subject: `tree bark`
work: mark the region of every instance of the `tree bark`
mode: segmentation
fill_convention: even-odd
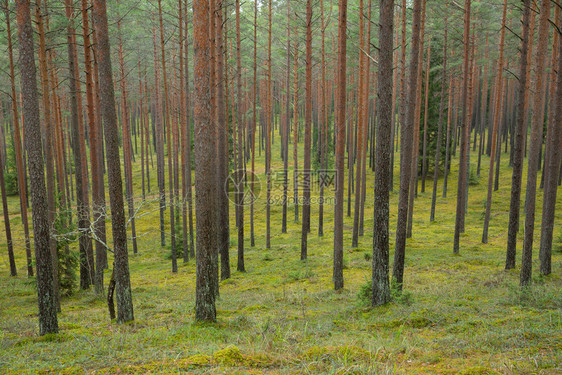
[[[364,27],[364,4],[363,0],[359,0],[359,54],[358,58],[359,62],[358,67],[359,71],[358,92],[357,121],[356,155],[357,161],[356,166],[354,214],[353,220],[352,241],[352,247],[358,247],[360,205],[361,201],[361,190],[363,151],[363,136],[365,124],[364,118],[365,112],[364,108],[365,104],[364,97],[365,71],[364,67],[365,61],[364,52],[365,48]],[[350,169],[349,173],[352,174],[354,172]]]
[[[528,71],[529,37],[530,33],[529,28],[531,9],[530,11],[531,0],[523,0],[523,8],[521,53],[521,57],[518,92],[517,117],[514,132],[513,167],[510,208],[505,269],[511,269],[515,267],[516,247],[517,235],[519,227],[521,185],[523,166],[523,160],[524,138],[526,132],[524,128],[527,124],[526,113],[527,87],[528,89]],[[526,277],[522,276],[521,281]]]
[[[197,224],[196,229],[197,250],[196,255],[196,293],[195,320],[216,322],[215,294],[213,287],[214,280],[213,263],[213,254],[217,248],[216,197],[216,166],[215,127],[210,115],[211,99],[210,71],[211,45],[209,37],[211,11],[208,0],[194,0],[193,5],[193,37],[194,59],[194,96],[195,154],[199,156],[195,158],[196,220]],[[204,155],[208,157],[200,157]]]
[[[37,85],[36,80],[36,69],[34,57],[33,30],[31,25],[30,4],[28,0],[16,0],[16,15],[19,39],[19,62],[21,78],[21,89],[23,101],[23,109],[25,133],[25,142],[28,158],[28,170],[30,178],[30,188],[33,213],[33,226],[37,275],[37,285],[39,316],[39,329],[40,335],[58,332],[58,324],[56,306],[56,302],[54,298],[53,273],[50,250],[50,237],[48,215],[48,211],[43,158]]]
[[[5,230],[5,231],[9,262],[10,266],[10,276],[17,276],[17,270],[14,255],[10,221],[8,209],[7,199],[5,186],[4,171],[4,158],[3,153],[0,149],[0,185],[2,201]]]
[[[459,172],[457,188],[457,202],[454,239],[453,253],[458,255],[460,246],[460,234],[463,230],[466,204],[468,163],[470,129],[469,88],[471,79],[470,56],[471,49],[470,36],[471,10],[471,0],[465,0],[464,13],[464,34],[463,39],[464,43],[463,62],[462,111],[461,137],[459,161]]]
[[[546,53],[547,53],[549,30],[550,0],[541,1],[537,49],[535,57],[535,72],[533,110],[531,129],[531,136],[529,150],[529,155],[527,177],[526,200],[525,207],[526,211],[525,220],[524,240],[522,254],[521,278],[520,282],[522,286],[530,285],[532,269],[532,250],[534,230],[535,213],[537,181],[537,176],[539,165],[539,154],[542,146],[544,114],[544,93],[545,87],[544,82],[546,74]]]
[[[393,96],[392,92],[393,86],[393,22],[394,0],[382,0],[380,8],[379,55],[379,76],[378,81],[379,119],[377,133],[375,168],[375,187],[374,210],[373,247],[372,290],[372,305],[375,306],[384,304],[390,301],[389,269],[389,200],[390,186],[388,182],[390,178],[391,168],[390,156],[393,151],[393,145],[391,141],[391,135],[393,124],[392,116]]]
[[[306,58],[305,79],[306,83],[305,88],[305,131],[303,176],[303,215],[301,241],[301,260],[307,259],[308,254],[307,249],[307,237],[310,230],[310,213],[311,181],[312,177],[311,162],[311,132],[312,110],[312,7],[311,0],[307,0],[306,23]]]
[[[78,70],[75,37],[75,31],[72,20],[73,16],[73,6],[71,1],[65,0],[66,16],[68,20],[67,31],[67,41],[69,72],[69,81],[72,136],[73,141],[72,148],[74,156],[76,187],[76,194],[78,227],[81,233],[79,238],[80,258],[80,289],[87,289],[94,284],[94,265],[90,258],[90,254],[92,251],[92,242],[87,232],[89,229],[89,213],[88,194],[87,190],[88,180],[84,178],[85,174],[83,169],[87,168],[81,155],[85,152],[84,137],[82,123],[79,118],[80,114],[78,91],[78,81],[79,75]]]
[[[442,125],[444,106],[445,100],[447,76],[448,32],[449,1],[447,0],[446,4],[445,17],[443,52],[443,67],[441,85],[442,83],[441,92],[440,105],[439,109],[438,130],[436,144],[433,184],[430,217],[430,222],[435,221],[435,214],[437,194],[437,184],[439,173],[439,165],[441,153],[442,132],[443,124]],[[450,89],[452,86],[452,77],[449,80],[449,98],[451,95]]]
[[[41,96],[43,104],[44,134],[46,176],[49,228],[54,229],[54,223],[56,211],[54,166],[52,134],[52,119],[51,108],[49,79],[47,63],[47,49],[45,37],[44,17],[47,17],[47,13],[46,4],[42,4],[40,0],[38,0],[35,8],[35,12],[37,23],[37,29],[39,36],[39,42],[38,57],[42,95]],[[58,260],[56,239],[51,235],[50,242],[50,250],[53,270],[54,296],[58,311],[60,311],[59,280],[58,279]]]
[[[114,272],[117,307],[117,322],[122,323],[134,320],[127,247],[126,222],[124,210],[118,137],[117,118],[115,110],[115,100],[108,30],[108,26],[105,0],[93,0],[94,24],[97,37],[97,52],[100,75],[100,94],[102,115],[104,123],[104,130],[106,150],[108,161],[107,166],[112,225],[114,253]]]
[[[412,152],[412,138],[415,118],[414,117],[414,111],[410,110],[406,112],[405,122],[402,125],[400,130],[401,146],[400,150],[401,154],[400,161],[400,185],[396,237],[396,241],[392,280],[398,290],[402,289],[404,266],[408,209],[408,203],[411,174]],[[414,0],[412,31],[412,47],[410,57],[410,63],[408,80],[409,88],[407,95],[407,108],[413,108],[415,104],[417,88],[418,67],[419,69],[418,59],[420,39],[420,27],[422,0]]]
[[[335,200],[334,225],[333,281],[335,290],[342,289],[344,285],[343,272],[343,218],[344,214],[343,210],[344,198],[344,159],[345,137],[346,107],[346,39],[347,17],[347,0],[339,0],[338,48],[337,63],[337,88],[338,86],[336,101],[336,120],[334,127],[336,141],[335,160],[336,177]]]
[[[15,72],[13,58],[13,53],[11,28],[9,6],[8,0],[5,3],[6,25],[6,29],[8,44],[9,64],[10,70],[11,102],[14,139],[15,156],[16,162],[17,176],[20,205],[20,209],[24,231],[27,272],[28,278],[34,275],[33,271],[31,249],[31,244],[29,232],[29,227],[27,209],[27,186],[25,178],[25,166],[23,160],[22,140],[20,134],[19,117],[16,92],[15,79]]]
[[[544,275],[549,275],[552,269],[551,262],[552,245],[557,192],[558,176],[560,172],[560,160],[561,150],[559,146],[561,141],[562,129],[562,74],[560,74],[562,67],[562,46],[559,33],[554,32],[553,50],[552,57],[552,65],[553,69],[558,61],[558,74],[552,69],[550,74],[551,92],[550,108],[548,117],[549,123],[546,136],[547,144],[545,152],[545,166],[543,172],[545,182],[543,192],[543,205],[541,231],[541,237],[539,254],[540,264],[540,272]],[[555,7],[555,15],[556,23],[560,25],[560,7]],[[556,78],[556,86],[554,83]]]

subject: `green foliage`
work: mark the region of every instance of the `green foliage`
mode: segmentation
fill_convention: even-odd
[[[469,171],[469,181],[468,181],[470,186],[476,186],[480,184],[480,176],[478,176],[476,169],[477,168],[471,165]]]
[[[9,196],[19,195],[16,163],[15,154],[15,149],[13,139],[13,137],[10,137],[6,140],[9,140],[8,144],[6,145],[7,149],[6,151],[7,157],[5,161],[6,165],[6,169],[4,174],[6,193]]]
[[[357,298],[362,306],[370,306],[372,299],[372,280],[367,280],[362,284],[360,285],[359,290],[357,294]],[[391,299],[397,304],[410,306],[413,303],[412,296],[410,292],[404,290],[400,291],[396,288],[391,288]]]
[[[365,306],[369,306],[371,305],[372,297],[372,281],[370,280],[366,280],[359,288],[359,290],[357,294],[357,298],[358,298],[361,305]]]
[[[326,169],[329,170],[333,169],[335,160],[334,157],[334,144],[332,140],[334,136],[333,131],[334,117],[331,113],[328,117],[327,135],[326,136],[328,142],[325,148],[326,152]],[[320,161],[320,152],[319,147],[320,143],[318,141],[319,135],[319,130],[317,125],[313,123],[313,131],[312,137],[313,141],[312,148],[312,167],[314,170],[318,170],[322,169],[322,165]]]
[[[77,272],[76,272],[79,262],[79,257],[77,253],[70,248],[70,244],[77,240],[77,236],[72,233],[76,230],[75,226],[68,226],[67,216],[65,212],[59,212],[59,214],[55,217],[54,226],[57,236],[56,244],[58,263],[58,269],[59,289],[61,296],[71,296],[76,288],[77,284]]]
[[[427,119],[427,139],[426,158],[427,176],[430,177],[434,172],[435,159],[439,121],[439,113],[441,102],[441,94],[443,82],[442,55],[442,41],[439,39],[432,39],[431,62],[430,66]],[[426,64],[424,61],[423,71],[420,124],[418,170],[420,174],[422,170],[423,143],[424,135],[425,103],[425,86]],[[445,92],[444,104],[443,108],[441,141],[440,150],[440,161],[439,165],[440,173],[443,167],[446,154],[447,106],[448,102],[447,92]]]

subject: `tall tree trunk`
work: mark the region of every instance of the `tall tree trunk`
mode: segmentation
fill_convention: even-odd
[[[250,187],[251,191],[250,214],[250,229],[251,231],[250,236],[251,246],[255,247],[254,222],[254,191],[255,169],[255,143],[256,123],[257,91],[257,0],[254,0],[254,33],[253,66],[253,100],[252,123],[252,135],[251,146],[252,150],[251,169],[251,185]]]
[[[19,62],[21,78],[21,89],[23,101],[23,109],[25,133],[25,144],[28,157],[28,170],[30,178],[31,200],[33,212],[33,225],[37,274],[37,285],[39,316],[39,329],[40,335],[58,332],[58,324],[53,282],[54,281],[51,262],[47,196],[46,191],[40,123],[37,83],[36,84],[36,69],[34,57],[33,30],[31,25],[30,4],[28,0],[16,0],[16,15],[19,39]]]
[[[118,10],[117,12],[118,44],[120,81],[122,116],[121,126],[122,124],[124,166],[126,193],[126,197],[128,208],[129,220],[131,224],[133,251],[135,255],[138,251],[136,233],[134,201],[133,190],[132,167],[131,157],[132,145],[131,138],[129,109],[127,91],[127,85],[123,52],[123,46],[121,32],[121,20]]]
[[[226,140],[227,124],[225,117],[225,94],[224,63],[223,22],[222,15],[224,3],[220,0],[216,4],[216,9],[214,13],[216,19],[215,23],[216,31],[215,35],[216,39],[216,68],[217,80],[216,84],[217,106],[217,110],[216,114],[217,118],[218,156],[217,170],[218,202],[218,249],[221,261],[221,280],[228,279],[230,275],[229,244],[229,211],[227,191],[223,190],[227,183],[228,173],[228,152]]]
[[[164,103],[163,107],[164,115],[164,124],[166,128],[166,137],[168,160],[168,181],[169,189],[170,211],[171,250],[172,256],[172,272],[177,273],[177,258],[175,240],[175,206],[176,198],[173,187],[174,186],[173,175],[172,142],[171,129],[172,125],[170,120],[171,104],[168,87],[168,81],[166,63],[164,37],[163,22],[161,0],[159,0],[158,5],[160,29],[161,60],[162,66],[164,94]]]
[[[358,247],[359,224],[359,220],[361,197],[361,182],[362,178],[361,174],[362,170],[363,152],[363,136],[365,123],[364,118],[365,112],[364,108],[365,104],[364,95],[365,73],[364,66],[365,62],[364,53],[364,27],[363,0],[359,0],[359,67],[358,97],[357,120],[357,124],[356,155],[357,161],[356,166],[354,214],[352,237],[352,247]],[[349,173],[352,174],[354,172],[350,169]]]
[[[447,91],[446,87],[447,77],[448,32],[449,1],[447,0],[446,3],[445,18],[443,50],[443,67],[441,85],[441,94],[439,111],[438,128],[435,157],[434,170],[433,184],[430,217],[430,222],[435,221],[435,214],[437,194],[437,185],[439,173],[439,165],[441,153],[442,131],[443,124],[442,124],[445,99],[445,95]],[[449,80],[449,99],[451,95],[450,89],[452,86],[452,77]]]
[[[7,199],[5,186],[4,171],[4,156],[2,151],[0,149],[0,187],[2,199],[2,203],[4,220],[6,240],[7,245],[9,262],[10,266],[10,276],[17,276],[17,270],[14,255],[10,221],[8,209]]]
[[[460,234],[463,230],[466,205],[468,162],[470,127],[469,90],[471,75],[471,71],[469,58],[471,49],[470,38],[471,8],[471,0],[465,0],[464,11],[464,34],[463,39],[464,43],[463,62],[463,85],[462,100],[463,116],[461,128],[461,138],[459,162],[459,173],[457,189],[457,204],[455,224],[454,242],[453,253],[458,255],[460,244]]]
[[[327,161],[327,130],[328,132],[326,94],[327,93],[326,80],[326,70],[325,47],[325,32],[326,28],[324,14],[324,5],[323,0],[320,0],[321,22],[321,68],[320,93],[320,129],[319,136],[321,141],[320,146],[320,184],[319,209],[318,234],[321,238],[324,233],[324,193],[325,187],[324,181],[326,177]],[[288,88],[289,86],[289,80],[287,80]]]
[[[82,26],[83,35],[86,88],[87,108],[89,132],[90,157],[92,174],[92,207],[94,224],[93,225],[95,242],[96,260],[101,259],[101,252],[106,252],[105,245],[105,239],[102,240],[101,228],[99,221],[105,222],[105,218],[102,213],[104,209],[105,203],[100,196],[100,183],[103,183],[103,175],[100,175],[100,168],[98,158],[98,142],[97,121],[95,112],[94,95],[94,86],[91,50],[89,21],[88,14],[88,0],[81,0]],[[96,293],[103,294],[103,270],[104,266],[97,260],[94,281]]]
[[[425,191],[425,181],[427,177],[427,162],[426,157],[427,153],[428,125],[428,114],[429,92],[429,81],[431,49],[431,36],[428,41],[427,54],[427,62],[425,82],[425,90],[424,119],[424,132],[423,136],[422,157],[422,177],[421,192],[424,193]]]
[[[122,323],[134,320],[127,247],[126,222],[124,211],[123,194],[120,165],[117,120],[115,109],[115,101],[110,49],[108,31],[108,26],[105,0],[93,0],[94,25],[97,38],[97,52],[100,77],[100,94],[102,115],[104,123],[104,130],[106,150],[108,161],[107,165],[110,203],[112,220],[112,226],[114,253],[114,275],[117,306],[117,322]]]
[[[191,258],[195,258],[194,233],[193,213],[192,184],[191,175],[192,167],[191,156],[192,158],[191,137],[192,131],[190,115],[191,105],[189,98],[190,91],[189,86],[189,51],[187,34],[188,36],[187,16],[188,12],[187,7],[187,2],[185,2],[186,26],[185,51],[186,61],[185,59],[186,109],[187,107],[186,116],[186,144],[187,142],[186,151],[186,168],[185,172],[186,174],[187,202],[189,233],[189,254]]]
[[[393,22],[394,0],[382,0],[380,8],[379,51],[379,77],[378,81],[379,115],[377,134],[375,166],[375,186],[373,242],[372,291],[372,305],[375,306],[384,304],[390,301],[389,269],[389,200],[390,186],[388,182],[390,178],[391,168],[390,156],[393,151],[393,145],[391,139],[391,135],[393,124],[392,114],[393,98],[393,77],[392,73],[393,67]]]
[[[311,0],[307,0],[306,43],[305,82],[306,80],[305,91],[305,131],[304,160],[303,173],[304,177],[303,186],[303,215],[301,241],[301,260],[307,259],[307,237],[310,230],[310,213],[311,181],[312,176],[311,163],[311,132],[312,110],[312,7]]]
[[[272,123],[272,106],[273,102],[272,97],[271,73],[272,69],[272,0],[269,0],[268,5],[268,47],[267,70],[267,79],[266,110],[266,120],[267,124],[266,137],[266,165],[267,191],[266,214],[266,247],[268,250],[271,246],[271,220],[270,216],[271,210],[271,205],[270,201],[271,195],[271,147],[272,143],[271,139],[272,133],[271,127]],[[301,259],[302,257],[302,244],[301,246]]]
[[[477,173],[478,177],[480,177],[481,165],[481,158],[484,151],[484,147],[486,134],[485,131],[486,127],[486,114],[488,110],[488,72],[489,68],[488,57],[488,35],[486,35],[485,44],[485,55],[484,59],[485,63],[483,78],[481,98],[480,120],[479,129],[480,133],[479,148],[478,156]]]
[[[15,72],[13,58],[13,53],[11,28],[9,6],[8,0],[6,0],[5,4],[6,26],[6,30],[8,42],[8,47],[10,74],[11,98],[11,102],[14,139],[14,144],[16,164],[18,187],[20,203],[20,209],[24,231],[26,252],[27,274],[30,277],[34,275],[32,263],[31,246],[27,209],[28,205],[27,200],[27,186],[25,178],[25,166],[23,160],[22,140],[20,135],[19,118],[15,81]]]
[[[490,156],[488,176],[488,184],[486,206],[482,239],[482,243],[488,243],[488,233],[491,209],[493,177],[494,166],[497,143],[497,137],[502,93],[503,81],[502,83],[503,71],[504,48],[505,36],[505,31],[507,8],[507,0],[504,0],[502,18],[502,27],[500,32],[499,53],[497,69],[497,80],[495,86],[493,116],[492,132],[488,135],[491,143],[490,150]]]
[[[337,63],[337,77],[336,118],[334,129],[336,140],[335,160],[336,178],[334,224],[333,280],[335,290],[342,289],[344,285],[343,272],[343,244],[344,190],[344,161],[346,109],[346,40],[347,18],[347,0],[339,0],[338,48]]]
[[[532,271],[532,250],[534,230],[537,179],[537,175],[539,164],[539,154],[542,146],[544,114],[544,92],[545,88],[544,81],[546,74],[546,57],[549,35],[549,31],[550,1],[544,0],[541,3],[540,12],[538,41],[535,59],[535,72],[533,108],[527,177],[526,199],[525,206],[526,211],[523,250],[522,254],[521,277],[520,281],[522,286],[530,285]]]
[[[94,211],[97,207],[98,212],[94,213],[95,225],[94,230],[102,242],[106,244],[106,225],[104,217],[106,204],[105,197],[104,175],[105,171],[104,156],[103,126],[100,93],[99,74],[99,70],[97,54],[95,46],[97,45],[97,37],[95,31],[92,34],[92,46],[90,47],[95,58],[93,58],[93,74],[94,94],[95,114],[96,140],[97,155],[98,165],[97,170],[92,172],[99,176],[98,181],[98,190],[95,197],[93,197]],[[96,253],[96,284],[103,291],[103,270],[108,268],[107,253],[107,248],[104,246],[100,246],[100,251]]]
[[[427,1],[424,0],[422,6],[420,33],[419,40],[420,38],[419,54],[418,58],[419,70],[417,80],[417,90],[415,104],[413,108],[415,115],[412,156],[411,169],[411,176],[409,192],[408,214],[406,238],[411,238],[413,229],[413,215],[415,200],[417,198],[418,190],[418,174],[419,148],[421,117],[422,85],[425,32],[426,16],[426,7]]]
[[[447,122],[446,149],[446,153],[444,171],[443,194],[443,198],[446,198],[447,194],[448,178],[450,170],[451,154],[451,143],[454,136],[454,129],[451,128],[456,126],[453,120],[453,114],[456,97],[455,79],[451,77],[451,86],[449,90],[449,100]]]
[[[402,289],[404,266],[408,209],[408,203],[411,174],[412,152],[412,138],[415,119],[414,114],[415,111],[410,110],[406,112],[405,121],[402,125],[400,131],[401,144],[400,153],[400,185],[395,250],[393,270],[393,282],[398,290]],[[410,63],[408,81],[409,89],[407,95],[406,108],[414,108],[417,90],[417,81],[419,65],[418,59],[420,40],[420,28],[422,0],[414,0],[412,31],[412,47],[410,57]]]
[[[359,236],[363,236],[364,232],[364,211],[366,196],[366,173],[368,132],[370,115],[369,106],[369,94],[371,90],[370,84],[371,80],[370,61],[369,57],[371,52],[371,22],[372,0],[369,0],[368,5],[368,9],[366,17],[367,27],[367,31],[365,47],[365,54],[369,56],[364,56],[365,62],[365,75],[364,94],[363,93],[364,102],[363,109],[364,113],[363,118],[364,124],[363,129],[362,176],[360,183],[361,185],[360,203]],[[374,97],[372,108],[372,112],[376,114],[376,96]],[[374,79],[375,88],[374,91],[376,91],[376,79]],[[375,120],[371,126],[375,126]],[[373,119],[376,117],[374,114]]]
[[[193,37],[194,59],[194,97],[195,149],[195,167],[197,252],[196,253],[196,293],[195,320],[216,322],[215,294],[213,287],[214,280],[213,263],[213,254],[217,249],[216,196],[216,165],[215,127],[210,115],[211,99],[210,73],[211,67],[209,63],[212,53],[209,35],[210,27],[210,19],[213,15],[207,0],[194,0],[193,5]]]
[[[47,63],[47,49],[45,37],[44,17],[47,18],[47,7],[38,0],[36,4],[35,11],[39,40],[38,59],[39,65],[43,107],[44,129],[46,176],[46,180],[48,211],[49,228],[54,228],[54,223],[56,211],[55,198],[55,188],[54,163],[52,139],[52,122],[49,79]],[[54,296],[58,311],[60,311],[60,301],[59,290],[58,267],[57,244],[55,238],[51,236],[50,241],[50,250],[53,270]]]
[[[433,175],[433,189],[431,195],[431,212],[429,216],[429,221],[432,222],[435,220],[435,207],[437,200],[437,179],[439,176],[439,160],[441,157],[441,141],[443,130],[443,111],[445,104],[445,94],[447,90],[445,83],[447,82],[447,56],[448,52],[447,39],[448,34],[447,29],[449,22],[449,1],[447,0],[445,14],[445,34],[443,38],[443,77],[441,80],[441,100],[439,106],[439,118],[437,126],[437,142],[435,148],[435,161]],[[451,104],[450,100],[451,96],[452,78],[449,78],[449,108]],[[447,168],[447,163],[445,160],[445,168]]]
[[[243,132],[243,123],[242,118],[243,106],[242,77],[241,50],[240,21],[240,1],[236,0],[236,58],[237,102],[236,121],[238,134],[237,153],[238,161],[237,182],[237,186],[235,190],[237,194],[236,200],[238,207],[238,212],[236,225],[238,230],[238,259],[243,260],[238,271],[245,271],[244,258],[244,185],[245,172],[243,168],[243,143],[244,139]],[[229,161],[225,160],[226,164]],[[227,154],[225,154],[227,159]]]
[[[529,38],[530,33],[529,28],[531,9],[530,11],[531,0],[523,0],[522,38],[521,47],[521,57],[518,92],[517,118],[514,131],[513,167],[510,208],[506,257],[506,269],[511,269],[515,267],[516,247],[517,235],[519,227],[521,187],[522,183],[523,159],[524,138],[526,131],[524,129],[527,123],[526,112],[528,70]],[[521,281],[523,285],[525,278],[522,273]]]
[[[188,121],[189,106],[186,97],[186,89],[184,73],[184,45],[187,49],[187,37],[184,37],[184,19],[183,10],[184,6],[181,0],[178,3],[179,47],[179,73],[180,85],[179,90],[180,96],[179,100],[181,139],[181,167],[182,189],[181,203],[182,217],[182,246],[183,262],[187,263],[189,259],[188,219],[187,210],[187,189],[192,187],[187,185],[187,178],[191,173],[191,165],[187,165],[186,161],[188,133],[190,128]]]
[[[562,75],[557,73],[551,68],[550,77],[551,84],[548,119],[548,125],[546,137],[547,142],[545,152],[545,164],[543,172],[544,179],[543,198],[543,204],[540,247],[539,254],[541,275],[549,275],[551,272],[551,260],[555,207],[557,192],[557,187],[561,152],[559,147],[562,131]],[[551,62],[553,69],[559,63],[558,73],[562,65],[562,59],[558,56],[562,56],[562,44],[560,41],[560,34],[555,32],[553,39],[553,49]],[[555,21],[560,25],[560,7],[555,7]]]
[[[70,101],[73,148],[75,169],[78,227],[81,233],[79,238],[80,256],[80,289],[88,289],[90,285],[94,284],[94,266],[90,260],[90,254],[92,251],[92,242],[87,232],[89,229],[89,215],[88,194],[87,190],[88,180],[84,178],[85,174],[83,170],[86,166],[82,157],[82,153],[85,153],[84,136],[82,123],[79,118],[80,114],[78,91],[78,71],[75,38],[75,31],[72,20],[74,12],[72,3],[68,0],[66,0],[65,5],[68,22],[67,29],[67,45],[68,51],[69,73]]]
[[[293,164],[293,197],[295,208],[295,213],[294,222],[298,224],[299,212],[299,207],[298,188],[299,184],[298,175],[299,177],[298,168],[298,119],[298,54],[299,52],[297,34],[297,29],[295,26],[295,36],[294,51],[293,55],[294,59],[294,68],[293,72],[294,76],[293,97]]]
[[[153,44],[155,80],[154,89],[155,104],[152,110],[155,113],[153,117],[155,123],[155,142],[157,158],[157,178],[159,191],[160,221],[161,247],[165,247],[165,220],[164,218],[166,205],[164,160],[163,141],[163,110],[162,99],[160,93],[160,77],[158,56],[155,25],[153,28]]]

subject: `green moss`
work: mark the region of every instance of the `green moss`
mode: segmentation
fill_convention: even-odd
[[[495,375],[500,373],[486,367],[480,366],[474,366],[476,367],[471,367],[463,370],[458,373],[461,375]]]
[[[482,222],[480,215],[487,191],[484,184],[471,186],[465,225],[459,256],[452,256],[458,156],[453,161],[448,198],[438,196],[435,221],[429,224],[430,194],[420,194],[416,202],[413,237],[408,239],[403,290],[400,294],[393,292],[391,303],[374,308],[370,306],[373,206],[372,193],[375,181],[372,174],[367,174],[367,199],[365,203],[365,233],[356,249],[350,248],[353,217],[344,217],[345,288],[335,294],[332,280],[333,236],[333,208],[324,206],[324,237],[316,236],[318,207],[313,205],[308,260],[300,261],[301,224],[293,221],[295,207],[289,206],[288,233],[280,234],[281,210],[276,206],[271,210],[271,249],[265,249],[265,206],[263,193],[255,208],[255,248],[249,245],[250,224],[246,219],[245,257],[247,273],[236,272],[236,236],[231,236],[231,278],[220,282],[220,296],[217,300],[217,323],[194,324],[196,266],[194,259],[180,266],[177,274],[172,274],[165,254],[170,251],[160,245],[156,174],[151,172],[152,189],[139,212],[143,215],[136,221],[139,253],[129,255],[136,323],[123,325],[109,322],[105,300],[95,297],[93,290],[81,291],[62,299],[61,335],[45,338],[37,338],[37,293],[34,280],[25,277],[25,254],[21,246],[24,235],[19,219],[19,201],[16,196],[8,200],[16,244],[16,263],[21,276],[9,278],[7,266],[0,264],[0,358],[10,358],[3,365],[14,373],[61,372],[63,367],[88,373],[173,373],[177,372],[236,373],[278,372],[283,373],[419,373],[456,374],[466,371],[491,373],[498,363],[530,374],[544,368],[553,371],[562,361],[560,310],[562,306],[562,252],[553,251],[553,273],[546,277],[534,276],[530,290],[522,292],[519,286],[519,269],[503,272],[509,205],[510,171],[507,158],[502,155],[500,189],[494,193],[488,245],[481,244]],[[395,168],[395,192],[390,195],[390,256],[393,256],[399,169]],[[140,196],[140,156],[133,164],[135,196]],[[258,173],[264,176],[263,154],[255,159]],[[170,245],[169,216],[165,214],[166,246]],[[273,170],[283,166],[278,157],[271,161]],[[542,206],[542,195],[537,194],[537,217]],[[278,156],[280,143],[276,140],[271,153]],[[366,304],[358,304],[359,291],[364,292]],[[78,243],[70,243],[72,251],[78,251]],[[107,270],[104,276],[107,281],[112,270]],[[0,238],[0,250],[7,248]],[[235,211],[231,205],[231,224]],[[111,224],[106,235],[111,239]],[[303,155],[299,144],[299,161]]]
[[[239,349],[235,346],[229,346],[225,348],[218,351],[214,353],[213,358],[215,362],[221,365],[226,366],[230,366],[243,365],[245,361]]]
[[[196,355],[192,355],[188,357],[184,360],[180,361],[182,364],[190,366],[205,366],[210,365],[212,358],[211,356],[207,355],[198,354]]]

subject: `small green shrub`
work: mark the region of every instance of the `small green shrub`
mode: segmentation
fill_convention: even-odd
[[[315,276],[315,274],[312,270],[308,269],[303,269],[305,270],[298,270],[292,271],[288,274],[288,278],[295,281],[306,279],[310,279]]]
[[[469,170],[469,179],[468,181],[470,186],[476,186],[480,184],[480,177],[477,173],[477,169],[471,166]]]
[[[357,296],[362,306],[370,306],[372,297],[372,280],[366,280],[365,283],[360,286]],[[398,304],[411,305],[413,301],[411,293],[407,291],[401,291],[395,287],[391,287],[391,300]]]
[[[77,276],[76,272],[79,262],[78,254],[70,249],[70,244],[78,239],[74,233],[75,231],[75,226],[68,226],[67,221],[67,216],[65,212],[61,211],[55,218],[54,225],[57,236],[56,244],[58,263],[58,268],[59,290],[61,296],[68,296],[72,295],[77,283]]]
[[[6,194],[9,196],[19,195],[17,174],[14,145],[13,147],[13,140],[7,147],[6,154],[7,156],[5,161],[6,165],[6,171],[4,175],[5,183]]]
[[[357,294],[357,296],[362,306],[370,306],[372,297],[372,281],[370,280],[366,280],[366,282],[361,285]]]

